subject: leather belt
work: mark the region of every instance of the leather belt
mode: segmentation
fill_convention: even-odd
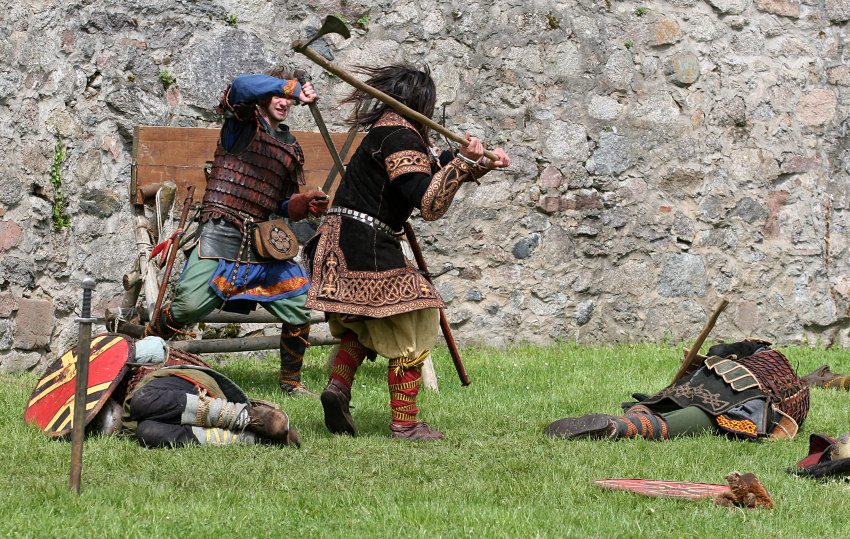
[[[327,210],[327,215],[338,215],[345,216],[371,226],[388,234],[394,236],[400,236],[404,234],[404,230],[398,231],[393,230],[389,225],[370,215],[349,208],[337,206],[333,206]]]

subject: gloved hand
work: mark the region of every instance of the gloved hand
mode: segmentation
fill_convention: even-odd
[[[294,221],[299,221],[307,217],[308,213],[315,216],[319,216],[326,213],[329,201],[327,194],[319,191],[304,194],[298,193],[294,194],[290,197],[287,209],[290,219]]]

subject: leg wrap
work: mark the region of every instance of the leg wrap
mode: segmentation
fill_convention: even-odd
[[[613,418],[612,420],[616,428],[614,438],[631,438],[640,436],[648,440],[652,440],[665,439],[669,438],[668,427],[666,422],[662,417],[655,415],[644,405],[637,405],[629,409],[630,410],[623,416]]]
[[[280,355],[281,359],[279,384],[282,390],[289,392],[295,388],[301,386],[301,374],[304,354],[309,344],[308,340],[310,327],[309,323],[296,326],[283,322],[280,343]]]
[[[822,388],[833,389],[841,389],[846,390],[850,389],[850,375],[836,375],[836,377],[822,384]]]
[[[161,309],[159,317],[155,320],[153,320],[145,327],[144,336],[158,336],[166,340],[171,339],[176,333],[185,333],[181,330],[183,325],[176,321],[173,315],[170,304]]]
[[[215,427],[228,430],[242,430],[248,424],[249,420],[247,409],[247,404],[230,402],[224,399],[216,399],[208,397],[204,394],[198,395],[186,394],[186,406],[181,417],[181,424],[195,425],[201,427]]]
[[[403,426],[415,425],[418,411],[416,404],[416,400],[421,384],[421,368],[429,351],[425,351],[416,358],[394,358],[389,361],[388,378],[390,397],[390,405],[392,413],[392,424]]]
[[[330,374],[330,379],[336,380],[344,385],[350,392],[356,372],[364,360],[367,353],[366,349],[359,341],[355,333],[351,331],[348,331],[342,336],[338,352],[335,357],[334,364]]]
[[[220,428],[210,427],[192,426],[192,433],[201,445],[227,445],[237,443],[255,444],[257,437],[254,433],[247,431],[237,431]]]

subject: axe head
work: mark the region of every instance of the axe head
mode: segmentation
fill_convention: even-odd
[[[322,25],[316,34],[311,37],[308,41],[298,40],[293,43],[293,48],[296,50],[302,49],[307,47],[313,42],[327,34],[334,33],[342,36],[347,39],[350,38],[350,32],[346,23],[338,17],[333,15],[329,15],[324,20]]]

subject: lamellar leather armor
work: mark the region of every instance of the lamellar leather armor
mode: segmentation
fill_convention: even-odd
[[[775,405],[783,412],[793,418],[798,426],[802,425],[808,413],[810,400],[810,391],[808,386],[796,373],[785,356],[776,350],[764,350],[755,354],[735,360],[737,363],[744,367],[755,376],[761,389],[770,396]]]
[[[255,135],[245,149],[238,153],[231,153],[225,150],[219,141],[205,191],[201,219],[205,222],[212,218],[222,217],[240,226],[248,216],[256,222],[268,220],[270,214],[278,210],[280,202],[288,199],[304,183],[302,167],[304,159],[299,143],[284,144],[258,126]]]

